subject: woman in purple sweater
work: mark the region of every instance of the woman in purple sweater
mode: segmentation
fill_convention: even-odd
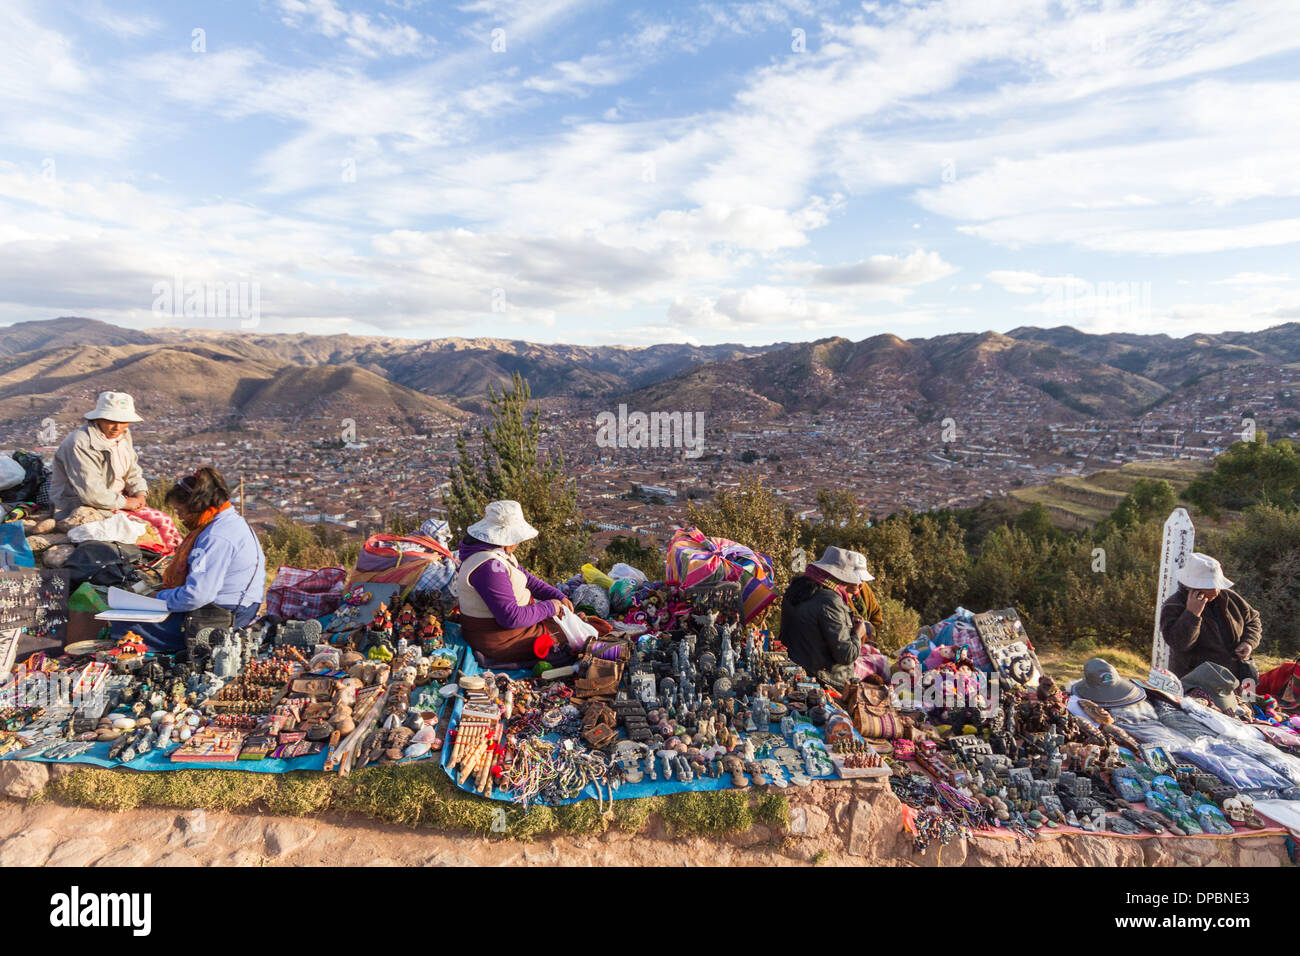
[[[491,661],[521,662],[548,658],[557,645],[554,618],[562,606],[572,609],[572,603],[558,590],[520,567],[514,553],[518,545],[539,534],[525,519],[518,501],[505,500],[488,503],[483,520],[471,525],[459,546],[460,566],[457,577],[462,633],[469,646]]]

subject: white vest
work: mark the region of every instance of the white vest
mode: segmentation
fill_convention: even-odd
[[[458,597],[461,613],[471,617],[496,619],[481,597],[469,582],[470,574],[487,560],[499,560],[508,571],[516,601],[521,607],[531,603],[533,597],[527,586],[527,578],[514,556],[499,548],[483,550],[472,555],[461,564],[457,574]]]

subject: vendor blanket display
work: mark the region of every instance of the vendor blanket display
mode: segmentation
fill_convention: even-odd
[[[422,643],[428,654],[403,639],[399,658],[388,649],[389,632],[374,632],[370,645],[378,650],[367,658],[354,653],[352,670],[336,669],[342,649],[314,649],[314,670],[301,650],[280,647],[261,655],[263,628],[232,632],[207,628],[207,670],[200,674],[184,663],[167,672],[156,655],[144,653],[144,644],[93,642],[61,669],[41,671],[42,661],[14,676],[0,705],[0,759],[79,764],[153,772],[205,768],[264,773],[332,769],[344,752],[356,713],[354,740],[370,739],[368,731],[389,728],[378,720],[383,701],[408,700],[410,710],[390,708],[385,714],[439,719],[449,706],[436,679],[422,681],[410,663],[422,659],[435,665],[427,674],[449,674],[467,650],[459,640],[459,627],[448,621],[445,634]],[[383,754],[385,764],[429,759],[436,748]],[[190,687],[186,704],[176,704],[184,685]],[[381,755],[367,750],[356,767]],[[366,676],[347,682],[361,664]],[[311,726],[324,726],[325,734],[312,737]],[[363,718],[366,703],[374,705],[368,723]],[[427,724],[426,739],[434,736],[434,724]],[[352,699],[356,706],[338,707]],[[106,733],[114,739],[94,739]]]
[[[853,770],[887,771],[853,729],[849,716],[827,699],[826,692],[782,652],[772,652],[756,629],[717,609],[718,587],[687,589],[689,605],[676,628],[630,635],[607,630],[584,641],[576,665],[539,671],[481,672],[468,660],[459,683],[462,698],[453,714],[454,739],[442,758],[448,774],[461,789],[517,803],[557,805],[590,798],[603,800],[754,785],[799,786],[836,775],[836,756]]]
[[[772,559],[745,546],[723,538],[708,538],[697,527],[678,529],[669,544],[666,559],[667,583],[687,588],[724,582],[738,582],[741,588],[745,622],[752,621],[776,600]]]
[[[549,805],[561,805],[587,800],[631,799],[694,791],[715,791],[735,788],[730,775],[725,773],[717,777],[698,775],[686,782],[678,777],[667,780],[660,772],[654,781],[643,775],[639,782],[622,782],[612,790],[605,780],[589,781],[574,795],[554,801],[548,801]],[[452,751],[451,746],[444,746],[440,762],[454,784],[467,793],[481,793],[468,781],[459,781],[458,774],[447,768]],[[791,741],[795,732],[819,741],[823,740],[822,731],[806,719],[793,722]],[[760,760],[776,751],[772,738],[781,739],[780,725],[768,723],[766,747],[756,750],[756,757]],[[495,788],[485,795],[497,801],[520,802],[510,791]],[[484,673],[471,656],[467,654],[462,676],[473,676]],[[452,714],[452,728],[459,728],[463,704],[459,699]],[[530,675],[525,671],[506,672],[512,679],[523,679]],[[549,743],[561,742],[562,736],[557,733],[544,736]],[[810,779],[834,779],[837,775],[832,771]],[[783,784],[786,785],[785,768],[778,764]],[[626,740],[626,736],[620,733],[620,739]]]

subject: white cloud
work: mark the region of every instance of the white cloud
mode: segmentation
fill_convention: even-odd
[[[347,12],[331,0],[277,0],[284,14],[283,21],[293,27],[305,26],[311,31],[330,38],[342,38],[349,48],[367,57],[375,57],[382,54],[392,56],[407,56],[429,52],[435,41],[408,24],[399,23],[384,15],[374,20],[364,13]]]
[[[107,9],[102,0],[96,0],[87,5],[84,11],[85,17],[92,23],[122,39],[132,39],[151,35],[162,29],[163,24],[158,18],[145,14],[135,16]]]
[[[1253,272],[1239,272],[1225,279],[1214,280],[1213,284],[1219,285],[1242,286],[1273,285],[1295,281],[1291,275],[1272,274]]]
[[[821,268],[812,277],[812,284],[822,286],[915,285],[930,282],[952,274],[956,271],[956,267],[944,261],[938,253],[918,250],[906,256],[875,255],[861,261],[839,266]]]
[[[47,255],[84,271],[66,289],[70,299],[95,288],[131,309],[139,276],[177,268],[263,275],[282,321],[355,319],[382,328],[476,320],[486,288],[507,288],[512,311],[497,320],[581,331],[588,316],[632,330],[672,309],[668,327],[794,330],[878,322],[865,308],[912,305],[888,314],[894,322],[940,321],[951,306],[913,304],[913,288],[988,259],[986,245],[1070,247],[1059,272],[1114,274],[1113,255],[1160,255],[1163,287],[1176,288],[1181,269],[1204,285],[1205,265],[1177,257],[1235,249],[1262,249],[1253,269],[1210,284],[1250,292],[1249,316],[1280,315],[1296,305],[1285,289],[1285,248],[1300,242],[1300,125],[1292,120],[1300,84],[1283,55],[1300,47],[1300,9],[1282,0],[1230,5],[1149,4],[1095,7],[1030,0],[881,4],[833,14],[806,2],[710,3],[679,12],[619,10],[619,20],[578,17],[593,0],[470,0],[433,58],[431,37],[393,16],[349,8],[346,0],[276,0],[271,6],[291,27],[340,42],[307,44],[328,54],[299,57],[301,43],[216,46],[200,57],[166,43],[140,49],[152,17],[112,20],[103,4],[82,15],[132,43],[132,55],[119,60],[40,24],[42,7],[16,0],[0,7],[0,138],[13,162],[0,168],[0,273],[43,307],[61,296],[61,283],[33,257]],[[1020,295],[1045,296],[1082,286],[1074,276],[1035,274],[1010,260],[987,281]],[[179,142],[192,151],[198,121],[223,148],[213,164],[164,162]],[[489,32],[505,28],[509,54],[488,53]],[[906,235],[913,253],[866,256]],[[807,30],[807,53],[789,51],[789,27]],[[684,90],[666,82],[683,70],[700,72]],[[39,177],[42,156],[57,160],[56,176]],[[736,37],[723,56],[698,52]],[[1204,322],[1228,320],[1205,305]]]

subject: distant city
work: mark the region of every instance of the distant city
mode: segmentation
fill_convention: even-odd
[[[1053,404],[1042,390],[994,374],[968,383],[963,407],[925,423],[900,408],[908,396],[883,385],[864,395],[842,395],[821,410],[750,420],[737,413],[708,415],[700,457],[690,458],[682,448],[610,448],[597,445],[597,408],[557,397],[541,400],[544,452],[562,455],[598,547],[616,536],[633,536],[648,544],[663,544],[685,517],[689,499],[704,500],[749,478],[762,478],[799,518],[818,519],[817,492],[822,489],[849,491],[875,518],[895,512],[969,506],[1062,476],[1084,474],[1130,462],[1177,459],[1209,459],[1257,427],[1278,438],[1300,433],[1296,408],[1300,377],[1291,366],[1254,366],[1230,370],[1134,419],[1058,422],[1045,417]],[[458,428],[465,429],[475,450],[481,419],[415,432],[391,425],[358,421],[353,431],[332,418],[244,420],[235,431],[220,417],[172,415],[135,426],[134,433],[142,464],[151,481],[185,474],[204,461],[217,466],[242,493],[240,505],[256,526],[268,527],[281,516],[306,524],[322,522],[357,537],[381,529],[394,516],[422,518],[440,514]],[[23,432],[6,427],[5,444],[24,448]]]

